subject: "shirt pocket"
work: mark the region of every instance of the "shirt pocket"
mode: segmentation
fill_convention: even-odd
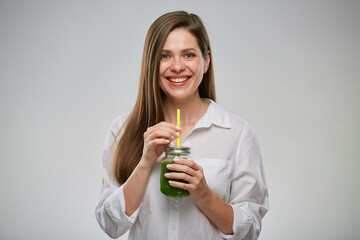
[[[220,197],[224,200],[227,192],[229,188],[229,183],[230,165],[229,161],[224,159],[214,158],[206,158],[202,159],[198,159],[194,161],[203,168],[203,172],[207,183],[210,188]]]

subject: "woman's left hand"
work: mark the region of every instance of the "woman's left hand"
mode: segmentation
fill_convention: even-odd
[[[199,208],[220,230],[226,234],[233,234],[233,230],[232,230],[234,215],[232,207],[228,204],[222,199],[213,192],[207,184],[204,176],[202,167],[197,164],[193,161],[189,159],[175,158],[174,163],[167,166],[169,170],[177,172],[171,172],[166,174],[165,177],[169,179],[184,180],[189,183],[185,183],[174,181],[169,181],[170,185],[173,187],[184,189],[189,191],[191,197]]]
[[[170,171],[175,171],[164,175],[169,179],[177,179],[186,181],[188,183],[179,182],[170,180],[169,184],[173,187],[184,189],[189,191],[191,197],[197,205],[204,203],[206,203],[207,199],[211,196],[211,190],[208,186],[206,182],[202,167],[195,163],[193,160],[180,158],[175,158],[174,163],[167,166]]]

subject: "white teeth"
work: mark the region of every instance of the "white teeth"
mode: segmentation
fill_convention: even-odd
[[[186,81],[188,78],[168,78],[168,80],[172,82],[179,83]]]

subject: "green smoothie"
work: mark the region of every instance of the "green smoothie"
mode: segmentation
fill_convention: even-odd
[[[175,197],[184,197],[189,195],[189,192],[186,190],[173,187],[169,185],[168,181],[171,180],[181,182],[185,182],[186,184],[186,181],[174,179],[169,179],[164,176],[165,172],[166,173],[172,172],[167,167],[168,164],[172,164],[173,162],[173,158],[177,156],[183,158],[188,158],[190,152],[189,148],[179,148],[169,147],[166,151],[166,156],[162,159],[161,166],[160,187],[161,192],[166,195],[168,196]],[[183,151],[182,153],[183,149],[187,150],[184,154]]]
[[[170,179],[167,178],[163,175],[166,173],[171,172],[167,168],[166,166],[169,164],[173,163],[172,160],[168,160],[170,161],[163,161],[161,164],[161,174],[160,185],[160,189],[162,193],[168,196],[177,197],[189,196],[189,192],[186,190],[177,188],[170,186],[168,182]],[[179,180],[175,180],[173,181],[179,181],[184,182],[186,181]]]

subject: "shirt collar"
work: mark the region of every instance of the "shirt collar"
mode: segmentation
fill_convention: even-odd
[[[196,124],[194,128],[209,128],[212,124],[223,128],[231,128],[230,120],[229,117],[229,113],[222,108],[218,105],[212,100],[207,98],[203,98],[202,100],[208,103],[209,103],[209,105],[207,111],[204,115]]]

